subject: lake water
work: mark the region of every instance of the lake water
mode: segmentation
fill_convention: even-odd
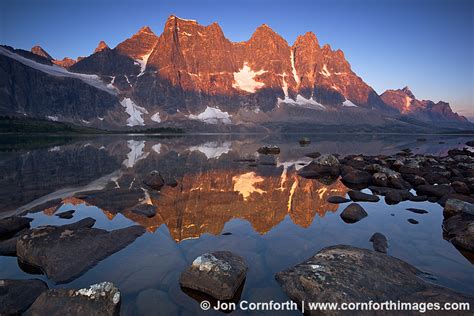
[[[180,273],[198,256],[208,251],[229,250],[244,257],[250,267],[240,299],[255,302],[288,300],[274,279],[275,273],[307,259],[322,248],[330,245],[345,244],[372,249],[369,239],[374,232],[381,232],[388,237],[390,255],[401,259],[432,275],[431,282],[465,293],[474,294],[473,258],[461,253],[443,237],[441,225],[443,217],[441,205],[428,202],[403,202],[397,205],[386,205],[382,200],[377,203],[360,203],[370,215],[356,224],[347,224],[339,216],[345,205],[330,204],[325,200],[332,195],[345,196],[349,189],[339,181],[329,185],[299,177],[296,171],[310,161],[304,154],[311,152],[349,154],[393,154],[410,147],[415,153],[445,155],[450,148],[459,148],[472,138],[459,136],[367,135],[311,135],[311,145],[302,148],[297,141],[302,135],[189,135],[176,137],[142,136],[136,135],[83,138],[3,138],[0,145],[0,218],[20,212],[52,199],[62,199],[59,208],[53,207],[27,216],[33,218],[32,227],[48,224],[62,225],[90,216],[97,220],[95,227],[111,230],[137,224],[145,227],[147,232],[127,247],[105,259],[81,276],[67,284],[56,285],[43,275],[33,275],[21,270],[15,257],[0,257],[0,278],[41,278],[50,286],[78,288],[104,281],[112,281],[122,292],[122,314],[129,315],[157,313],[189,315],[202,313],[197,296],[183,292],[178,283]],[[144,191],[140,180],[152,170],[158,170],[169,184],[157,192]],[[149,219],[125,210],[139,202],[156,205],[157,215]],[[73,197],[76,192],[98,190],[110,193],[110,197],[90,203]],[[281,154],[274,156],[259,156],[256,149],[267,144],[280,146]],[[52,214],[71,209],[77,210],[71,220],[61,219]],[[422,208],[430,213],[421,215],[406,211],[408,207]],[[419,221],[418,225],[409,224],[409,217]],[[421,136],[427,141],[416,141]]]

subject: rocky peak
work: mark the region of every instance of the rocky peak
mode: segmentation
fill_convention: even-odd
[[[140,29],[137,34],[147,33],[150,34],[154,34],[150,27],[148,26],[144,26],[141,28]]]
[[[307,32],[303,35],[299,35],[293,45],[293,47],[307,46],[308,47],[319,48],[319,42],[316,36],[313,32]]]
[[[102,40],[101,40],[98,45],[94,51],[94,53],[96,53],[109,48],[107,44]]]
[[[117,45],[115,49],[121,54],[129,57],[133,59],[143,59],[143,57],[149,55],[156,44],[158,40],[158,36],[154,33],[152,31],[148,26],[143,26],[139,31],[129,38]]]
[[[405,86],[405,87],[400,90],[411,98],[414,99],[415,99],[415,96],[414,95],[408,86]]]
[[[41,47],[42,46],[37,45],[33,47],[32,46],[31,51],[32,53],[45,58],[51,61],[54,59]]]

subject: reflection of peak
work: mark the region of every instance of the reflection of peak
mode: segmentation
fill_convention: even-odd
[[[127,153],[127,158],[124,160],[122,164],[127,168],[132,168],[138,161],[143,159],[147,157],[148,153],[144,151],[145,145],[145,141],[143,141],[129,140],[127,144],[130,150],[128,154]]]
[[[197,146],[192,146],[188,149],[191,151],[198,151],[204,154],[207,158],[207,159],[218,158],[223,154],[225,154],[229,152],[231,148],[231,142],[227,141],[223,143],[211,142],[207,142],[204,144]]]

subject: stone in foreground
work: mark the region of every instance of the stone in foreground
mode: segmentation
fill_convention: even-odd
[[[219,300],[223,300],[232,299],[241,285],[245,278],[248,267],[244,260],[241,257],[226,251],[218,251],[204,254],[195,259],[190,267],[189,267],[181,274],[180,281],[181,286],[202,292],[211,296]]]
[[[381,199],[377,196],[372,194],[368,194],[357,190],[352,190],[348,192],[348,194],[352,201],[356,202],[358,201],[373,202],[377,202]]]
[[[26,228],[30,228],[30,222],[33,220],[30,218],[14,216],[13,216],[11,217],[5,218],[0,220],[0,239],[6,238],[10,237],[14,235],[18,232]]]
[[[445,239],[449,240],[452,244],[456,246],[472,252],[474,252],[474,215],[469,214],[467,213],[461,212],[448,218],[443,221],[443,229],[445,234]]]
[[[461,200],[455,199],[448,199],[445,204],[444,208],[444,212],[443,212],[445,217],[450,217],[459,213],[463,212],[472,215],[474,215],[474,204],[469,203]]]
[[[391,301],[414,302],[468,302],[474,305],[474,298],[426,282],[421,279],[422,272],[402,260],[374,251],[343,245],[339,245],[325,248],[307,260],[295,266],[276,274],[276,279],[284,291],[291,299],[299,304],[303,299],[305,303],[310,302],[335,302],[339,303],[364,302],[372,301],[377,302]],[[310,310],[307,304],[305,310],[309,315],[334,314],[334,311]]]
[[[388,246],[388,242],[386,236],[378,232],[376,232],[371,236],[370,241],[371,242],[373,243],[373,249],[378,252],[385,253],[387,253]]]
[[[359,204],[355,203],[352,203],[344,209],[340,216],[345,222],[350,223],[354,223],[359,221],[369,215],[367,213]]]
[[[344,197],[338,196],[330,196],[327,200],[327,202],[334,204],[340,204],[350,202],[350,200]]]
[[[27,280],[11,280],[7,279],[5,280],[0,280],[0,315],[19,315],[26,311],[37,298],[42,293],[48,289],[47,285],[43,281],[35,279]]]
[[[133,226],[116,230],[110,232],[102,229],[91,228],[94,222],[92,218],[86,218],[78,222],[72,224],[60,226],[44,226],[30,230],[21,236],[17,243],[17,255],[20,260],[25,263],[40,268],[51,279],[57,283],[66,283],[76,278],[102,260],[125,247],[146,231],[142,226]]]
[[[43,292],[26,312],[25,315],[105,315],[119,315],[121,298],[119,290],[111,282],[103,282],[103,283],[91,285],[90,287],[76,290],[70,289],[54,289]]]

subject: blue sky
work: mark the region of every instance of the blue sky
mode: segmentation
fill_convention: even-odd
[[[202,24],[219,23],[227,37],[233,41],[243,41],[249,38],[257,26],[266,23],[287,40],[291,45],[299,34],[312,31],[316,34],[321,44],[329,43],[333,49],[342,49],[355,72],[379,93],[391,88],[400,88],[408,84],[417,98],[448,101],[456,111],[474,119],[474,20],[474,0],[393,0],[289,1],[270,0],[238,1],[212,0],[204,1],[174,1],[72,0],[0,0],[0,43],[26,49],[38,44],[56,58],[90,55],[99,41],[104,40],[112,47],[133,34],[142,26],[148,25],[159,35],[168,16],[174,14],[183,18],[195,19]]]

